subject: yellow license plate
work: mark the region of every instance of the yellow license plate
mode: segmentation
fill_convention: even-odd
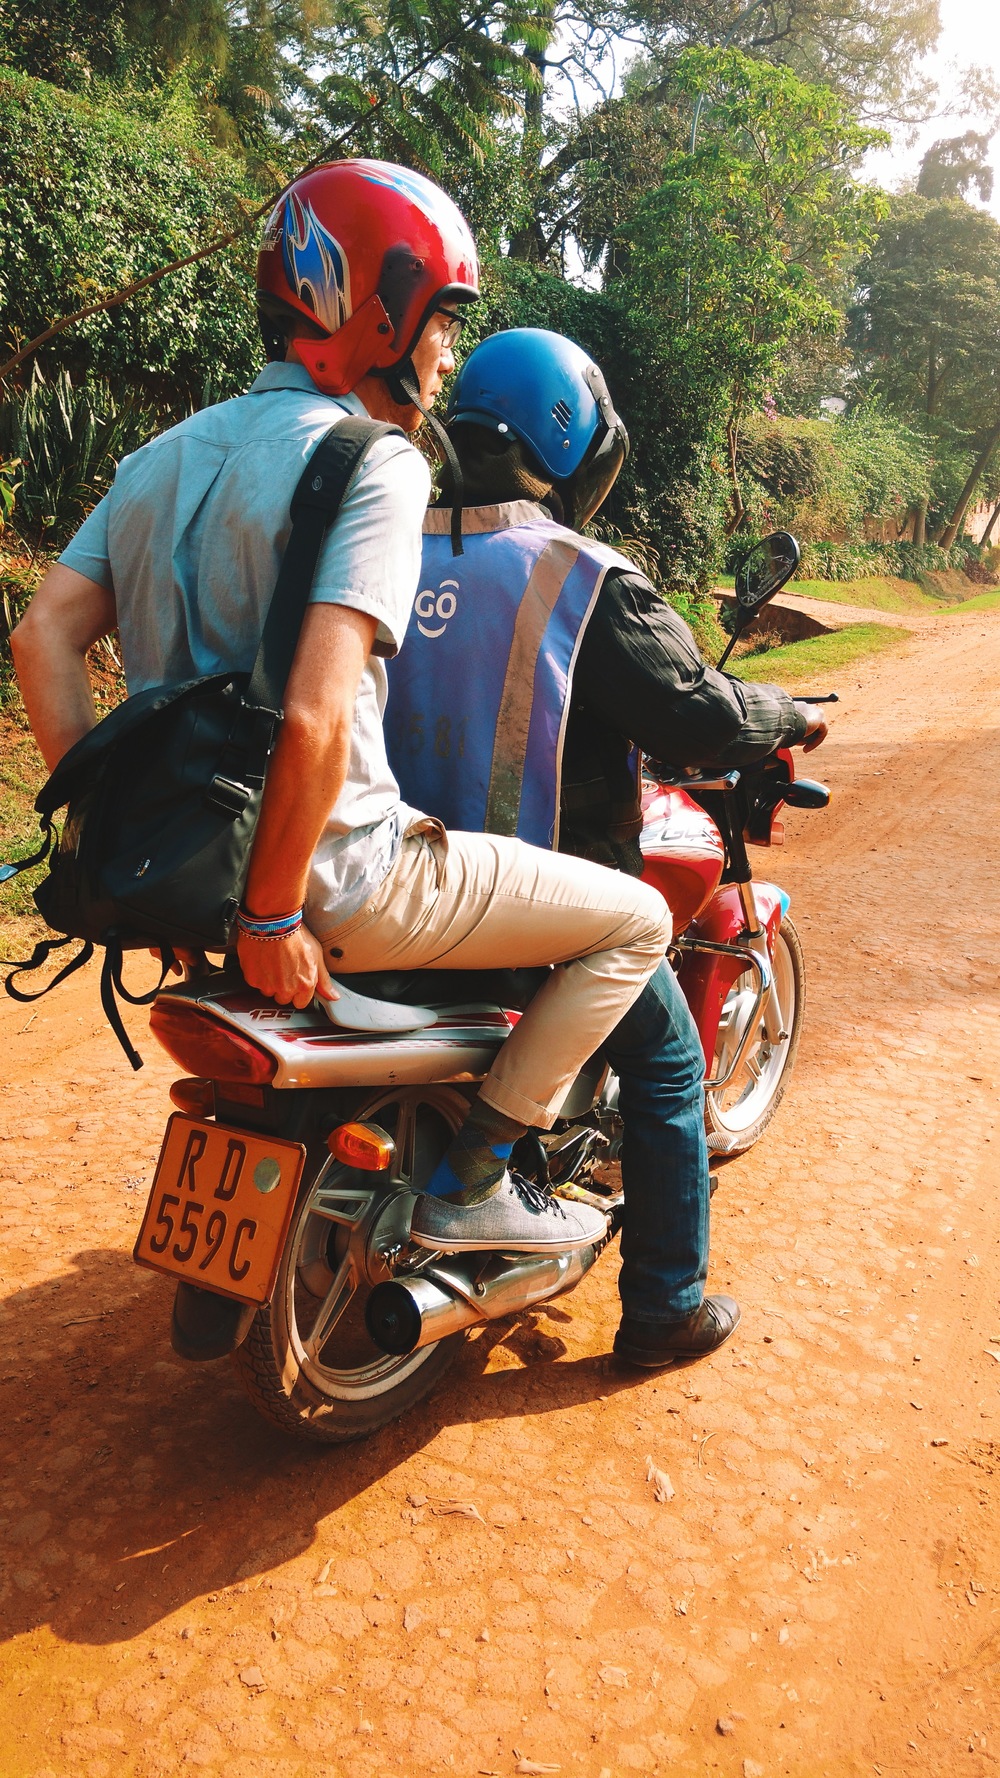
[[[141,1230],[133,1253],[136,1262],[244,1302],[262,1304],[270,1298],[307,1151],[300,1144],[204,1122],[178,1113],[169,1119]]]

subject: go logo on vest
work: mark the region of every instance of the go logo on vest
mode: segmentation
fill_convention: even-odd
[[[421,634],[431,639],[441,636],[444,632],[448,622],[455,614],[458,602],[457,595],[459,584],[456,580],[450,579],[442,582],[436,594],[430,588],[420,591],[415,601],[414,610],[418,620],[417,627]],[[436,627],[431,627],[435,619],[440,620]]]

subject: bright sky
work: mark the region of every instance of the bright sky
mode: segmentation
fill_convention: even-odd
[[[993,0],[939,0],[943,29],[937,50],[927,63],[927,71],[939,82],[941,109],[955,99],[963,71],[971,66],[994,76],[1000,85],[1000,9]],[[866,171],[891,191],[903,179],[916,176],[922,155],[930,144],[941,137],[963,134],[967,128],[984,128],[985,118],[951,112],[913,130],[896,128],[892,150],[870,156]],[[1000,218],[1000,132],[992,144],[991,158],[995,171],[995,188],[989,208]]]

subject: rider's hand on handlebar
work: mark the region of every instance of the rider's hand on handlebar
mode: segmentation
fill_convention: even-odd
[[[330,1001],[340,998],[327,970],[322,946],[306,926],[302,925],[281,941],[259,941],[239,932],[237,943],[239,963],[246,982],[281,1005],[293,1005],[300,1010],[309,1005],[315,996]]]
[[[821,744],[828,734],[828,724],[822,712],[816,705],[797,700],[796,707],[806,718],[807,724],[805,734],[800,744],[805,753],[811,752]]]

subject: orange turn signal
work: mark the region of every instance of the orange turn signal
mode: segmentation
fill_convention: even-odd
[[[215,1092],[213,1080],[200,1077],[188,1077],[174,1081],[169,1090],[169,1096],[172,1103],[183,1112],[196,1117],[214,1117],[215,1107]]]
[[[343,1163],[357,1169],[376,1172],[387,1169],[394,1158],[395,1145],[391,1137],[376,1124],[352,1123],[341,1124],[327,1135],[327,1146],[332,1156]]]

